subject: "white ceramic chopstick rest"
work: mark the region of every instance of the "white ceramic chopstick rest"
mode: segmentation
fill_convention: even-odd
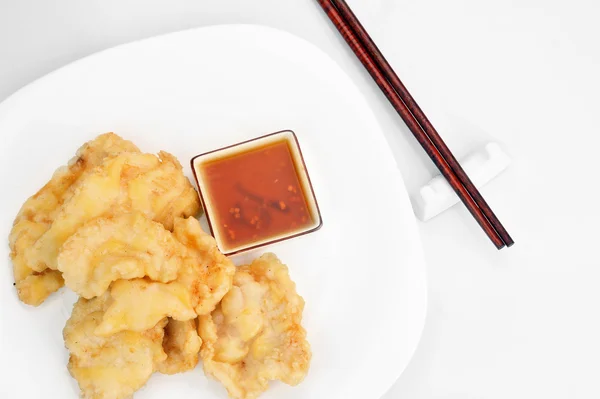
[[[472,153],[467,156],[461,161],[461,165],[476,187],[479,189],[497,176],[509,166],[511,162],[510,158],[501,148],[496,142],[486,144],[481,150]],[[412,198],[413,208],[416,215],[421,221],[426,221],[448,209],[459,202],[459,198],[443,176],[439,175],[432,179],[429,183],[419,189],[419,190]]]

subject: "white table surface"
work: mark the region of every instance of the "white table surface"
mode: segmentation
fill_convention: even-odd
[[[527,0],[513,1],[469,0],[348,0],[404,81],[458,157],[491,140],[499,141],[514,158],[512,167],[481,191],[515,239],[515,247],[497,252],[462,206],[457,206],[419,227],[428,265],[429,313],[422,341],[410,366],[384,399],[401,398],[600,398],[600,317],[600,261],[597,254],[600,218],[596,152],[600,142],[598,116],[600,108],[600,25],[597,21],[600,9],[598,0]],[[280,28],[305,38],[322,48],[346,70],[369,100],[384,129],[411,194],[434,174],[434,167],[327,20],[315,0],[85,0],[0,0],[0,100],[33,80],[76,59],[117,44],[192,27],[226,23],[254,23]]]

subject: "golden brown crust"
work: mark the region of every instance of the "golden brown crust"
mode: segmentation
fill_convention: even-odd
[[[164,362],[167,356],[163,350],[162,344],[166,319],[162,320],[149,330],[141,332],[124,331],[108,337],[101,337],[94,334],[94,330],[100,322],[109,300],[108,294],[89,300],[82,298],[74,305],[72,314],[63,331],[66,346],[70,353],[68,368],[70,373],[77,381],[81,390],[81,394],[84,399],[121,399],[130,398],[134,392],[143,386],[160,363]]]
[[[165,329],[165,336],[163,340],[163,349],[167,355],[167,359],[158,365],[158,372],[165,374],[176,374],[194,369],[198,363],[201,340],[197,332],[196,320],[178,321],[170,318]]]
[[[270,380],[280,380],[290,385],[295,385],[301,382],[308,371],[311,354],[305,331],[301,324],[304,301],[296,292],[295,285],[289,277],[287,268],[272,254],[266,254],[249,265],[238,268],[231,291],[224,297],[220,305],[211,314],[199,317],[199,334],[203,341],[201,352],[205,373],[223,383],[231,397],[237,399],[254,399],[267,389]]]
[[[181,165],[173,155],[161,151],[158,156],[140,153],[136,146],[112,133],[106,133],[83,145],[68,165],[58,169],[50,181],[37,193],[25,202],[15,220],[9,239],[16,286],[21,301],[33,305],[39,305],[49,295],[63,285],[59,272],[52,273],[47,270],[57,270],[56,257],[61,246],[77,229],[87,222],[101,216],[108,217],[128,212],[137,211],[162,224],[168,229],[172,229],[175,217],[196,215],[200,210],[200,203],[196,192],[183,173]]]
[[[175,218],[173,235],[188,249],[190,256],[187,263],[187,267],[182,268],[177,280],[189,288],[194,299],[194,307],[196,314],[201,315],[207,314],[214,310],[225,294],[230,290],[236,269],[232,261],[220,252],[213,237],[203,231],[197,219],[193,218]]]
[[[81,228],[65,242],[58,256],[58,267],[64,274],[67,286],[84,297],[93,297],[103,294],[108,288],[111,300],[95,333],[107,336],[123,330],[144,331],[166,316],[182,321],[193,319],[198,315],[212,311],[231,286],[235,268],[232,262],[218,250],[215,240],[201,229],[199,221],[192,217],[185,219],[175,218],[173,234],[160,225],[138,213],[96,219]]]
[[[114,280],[129,279],[148,277],[152,280],[166,283],[175,280],[186,256],[186,248],[174,238],[172,234],[159,223],[150,220],[138,212],[106,218],[97,218],[78,229],[62,246],[57,259],[58,270],[62,272],[67,286],[82,297],[89,299],[103,294]]]
[[[193,204],[179,202],[180,196],[186,193],[191,186],[189,181],[183,174],[179,164],[173,164],[173,156],[163,160],[151,154],[133,153],[123,153],[105,159],[101,165],[83,174],[75,188],[72,197],[62,205],[49,229],[29,248],[25,249],[25,258],[32,269],[40,272],[48,268],[57,270],[56,259],[60,248],[67,239],[86,223],[98,217],[112,217],[132,212],[138,212],[155,221],[164,224],[167,229],[172,228],[173,218],[179,216],[192,216],[185,213],[191,210],[195,214],[199,209],[199,201],[197,197],[189,198]],[[179,204],[184,209],[173,209],[173,203]],[[166,210],[176,212],[164,215]]]
[[[59,289],[62,285],[61,273],[48,271],[43,268],[35,272],[24,257],[25,250],[33,245],[50,227],[63,203],[73,195],[74,187],[84,172],[99,165],[104,158],[124,152],[139,152],[135,145],[112,133],[106,133],[85,144],[77,151],[76,155],[68,164],[57,169],[49,182],[23,204],[14,222],[9,238],[15,281],[19,299],[27,304],[37,306],[43,302],[51,293]]]

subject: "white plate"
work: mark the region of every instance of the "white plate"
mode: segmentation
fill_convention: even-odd
[[[0,237],[7,237],[13,219],[22,203],[49,179],[53,170],[68,160],[80,144],[105,131],[115,131],[150,153],[165,149],[179,157],[190,176],[188,160],[196,154],[278,130],[293,129],[298,136],[323,217],[323,228],[315,233],[267,248],[288,264],[299,291],[306,301],[304,322],[314,354],[310,372],[303,384],[293,388],[275,382],[262,398],[379,399],[406,367],[418,342],[426,315],[426,284],[424,263],[413,214],[401,177],[374,116],[354,85],[338,66],[316,47],[286,33],[258,26],[220,26],[177,33],[125,45],[88,57],[53,73],[23,89],[0,106],[0,175],[2,183]],[[67,354],[60,334],[75,296],[64,288],[37,309],[19,303],[13,288],[7,245],[0,250],[6,265],[1,270],[1,357],[3,374],[0,397],[24,398],[77,398],[78,388],[66,370]],[[227,398],[224,388],[204,377],[200,366],[192,372],[175,376],[153,375],[146,387],[135,394],[137,399],[165,398]],[[259,254],[255,252],[235,259],[239,263]]]

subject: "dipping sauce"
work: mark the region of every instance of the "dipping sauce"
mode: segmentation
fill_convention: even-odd
[[[226,253],[234,253],[244,249],[283,239],[319,228],[321,223],[314,197],[295,137],[292,132],[281,132],[232,147],[199,156],[193,160],[193,166],[212,231],[222,251]]]

